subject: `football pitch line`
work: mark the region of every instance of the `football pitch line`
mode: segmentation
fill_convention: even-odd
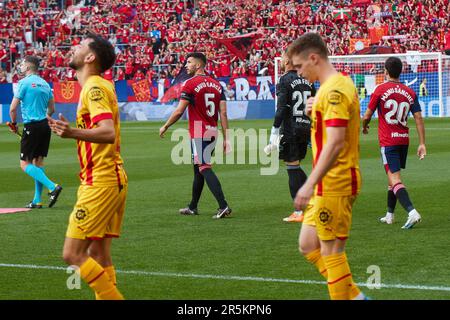
[[[128,270],[121,270],[119,269],[115,272],[122,274],[127,274],[143,276],[156,276],[181,278],[204,279],[220,280],[241,281],[267,282],[280,283],[287,283],[311,285],[327,285],[326,281],[295,279],[270,278],[246,276],[220,275],[203,274],[181,273],[159,272]],[[450,287],[440,286],[417,285],[401,284],[381,284],[380,288],[391,289],[422,290],[423,291],[439,291],[450,292]],[[0,268],[36,269],[49,270],[67,271],[67,267],[38,265],[16,264],[10,264],[0,263]],[[356,283],[360,287],[368,287],[368,283]]]

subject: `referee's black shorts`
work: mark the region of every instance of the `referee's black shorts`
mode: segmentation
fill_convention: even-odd
[[[43,120],[35,122],[28,123],[24,125],[21,142],[21,153],[20,158],[21,160],[30,162],[34,159],[38,157],[46,157],[48,153],[50,143],[51,135],[51,130],[48,124],[48,119],[43,119]]]
[[[284,162],[289,162],[300,161],[304,159],[306,155],[308,144],[305,140],[295,136],[288,137],[283,135],[280,141],[279,146],[279,159],[286,161]]]

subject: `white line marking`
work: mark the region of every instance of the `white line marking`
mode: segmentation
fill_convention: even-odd
[[[124,270],[116,270],[117,273],[138,275],[145,276],[181,277],[186,278],[214,279],[223,280],[249,281],[262,282],[291,283],[314,285],[326,285],[325,281],[294,279],[266,278],[260,277],[244,276],[222,275],[195,274],[187,273],[154,272],[146,271]],[[392,289],[408,289],[413,290],[436,291],[443,291],[450,292],[450,287],[440,286],[417,285],[399,284],[381,284],[381,288]],[[9,264],[0,263],[0,267],[11,268],[32,269],[59,270],[66,271],[67,267],[50,266],[40,265]],[[357,283],[358,286],[363,287],[367,287],[367,283]]]

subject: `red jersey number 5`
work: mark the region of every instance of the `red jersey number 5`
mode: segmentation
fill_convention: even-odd
[[[215,98],[215,94],[207,93],[204,95],[205,99],[206,113],[208,116],[213,117],[215,113],[215,109],[216,109],[214,101],[211,101]]]

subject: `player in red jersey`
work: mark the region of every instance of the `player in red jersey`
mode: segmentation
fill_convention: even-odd
[[[180,119],[186,108],[188,108],[189,128],[191,140],[192,157],[194,166],[194,178],[192,192],[192,199],[188,207],[179,210],[180,214],[189,215],[198,215],[197,205],[201,195],[205,181],[219,204],[219,209],[212,217],[218,219],[230,215],[232,211],[225,199],[220,182],[211,167],[211,157],[214,151],[218,133],[217,129],[218,115],[220,111],[220,116],[224,139],[223,147],[225,152],[229,151],[229,145],[226,133],[228,128],[228,123],[226,109],[226,99],[221,84],[216,80],[209,76],[205,72],[205,67],[207,63],[206,56],[201,53],[191,53],[187,56],[186,69],[188,74],[193,76],[184,83],[179,103],[177,108],[172,114],[164,125],[160,129],[160,137],[162,138],[170,126]]]
[[[379,121],[378,135],[383,163],[388,176],[387,215],[379,220],[384,223],[391,224],[394,222],[394,211],[397,199],[408,213],[408,218],[402,229],[410,229],[421,220],[421,216],[414,207],[404,186],[401,181],[400,170],[405,169],[409,143],[409,129],[407,125],[407,120],[409,112],[413,114],[419,138],[419,145],[416,153],[421,161],[426,156],[425,137],[425,131],[420,106],[415,92],[410,88],[399,81],[400,75],[402,71],[402,63],[400,59],[395,57],[389,57],[385,63],[385,73],[387,78],[386,82],[377,86],[371,97],[367,110],[363,118],[363,133],[367,135],[369,127],[368,125],[373,114],[377,109]]]

